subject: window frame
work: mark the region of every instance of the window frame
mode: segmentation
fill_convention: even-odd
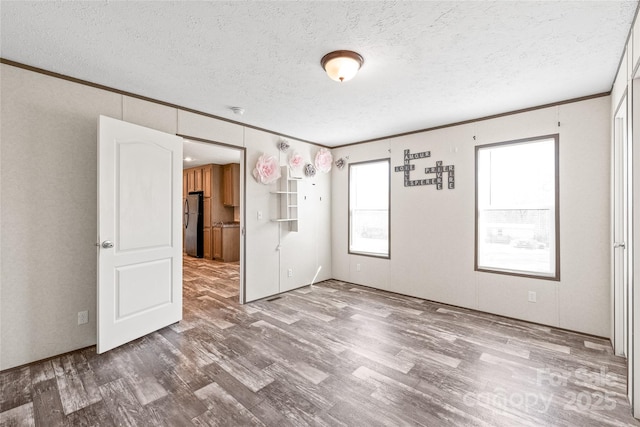
[[[347,251],[349,255],[355,255],[371,257],[381,259],[391,259],[391,158],[381,158],[378,159],[349,163],[348,172],[347,213],[348,228],[347,241]],[[372,252],[351,251],[351,242],[352,238],[351,229],[352,220],[351,215],[351,170],[352,166],[356,166],[373,163],[381,163],[386,162],[388,166],[388,179],[387,220],[388,233],[387,242],[387,254],[379,254]]]
[[[560,281],[560,197],[559,162],[559,134],[554,134],[532,137],[475,146],[475,233],[474,237],[475,241],[474,254],[474,270],[479,272],[490,273],[554,281]],[[554,222],[555,224],[554,236],[555,250],[555,272],[550,275],[546,275],[502,269],[483,267],[479,267],[478,263],[479,255],[479,218],[480,214],[479,203],[479,181],[478,177],[479,167],[479,151],[486,148],[510,145],[524,144],[542,140],[549,140],[550,138],[554,141],[554,158],[555,190]]]

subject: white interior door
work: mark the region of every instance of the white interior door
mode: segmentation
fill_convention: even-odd
[[[627,188],[628,184],[627,167],[626,109],[626,102],[623,102],[615,119],[614,134],[613,173],[614,177],[613,182],[613,241],[614,314],[614,349],[616,354],[626,357],[628,350],[628,269],[626,245],[627,240],[628,220]]]
[[[97,352],[101,353],[178,321],[182,319],[182,229],[181,224],[182,160],[182,138],[100,115],[98,130],[98,233]]]

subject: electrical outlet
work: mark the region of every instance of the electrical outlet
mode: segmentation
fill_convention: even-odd
[[[528,294],[528,302],[536,303],[537,301],[537,295],[535,291],[529,291]]]
[[[356,271],[360,272],[361,270],[361,265],[362,264],[358,263],[356,265]]]
[[[288,277],[293,277],[293,271],[290,267],[290,269],[288,269],[287,274]]]
[[[84,324],[88,323],[88,311],[80,311],[82,312],[78,312],[77,317],[78,321],[78,325]]]
[[[260,220],[263,218],[263,214],[262,211],[257,211],[257,219]]]

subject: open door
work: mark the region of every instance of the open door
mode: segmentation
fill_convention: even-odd
[[[181,224],[182,160],[182,138],[100,115],[98,127],[98,228],[97,353],[104,352],[178,321],[182,319],[182,235]]]

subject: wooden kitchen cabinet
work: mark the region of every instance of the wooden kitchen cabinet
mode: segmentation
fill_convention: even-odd
[[[183,171],[183,201],[185,200],[188,194],[188,175],[187,171]]]
[[[206,259],[213,259],[212,254],[211,228],[212,227],[208,227],[203,229],[203,257]]]
[[[209,164],[203,166],[185,169],[183,173],[183,198],[186,198],[189,192],[196,191],[203,191],[203,196],[206,202],[207,197],[211,200],[208,213],[204,212],[202,213],[208,215],[209,220],[205,220],[205,224],[212,224],[216,222],[230,222],[234,220],[234,210],[224,204],[223,200],[224,198],[223,172],[224,166],[215,164]],[[239,183],[239,173],[238,175],[238,185]]]
[[[240,227],[228,227],[223,229],[223,239],[222,244],[223,260],[226,262],[234,262],[240,260]]]
[[[220,165],[213,165],[212,172],[212,201],[213,199],[212,214],[213,222],[229,222],[233,221],[233,209],[228,206],[225,206],[224,199],[223,171],[224,167]]]
[[[203,191],[203,168],[199,167],[200,168],[192,168],[184,170],[183,175],[183,190],[184,188],[184,175],[186,175],[186,192],[187,194],[194,191]]]
[[[204,197],[203,200],[203,226],[204,228],[208,228],[212,226],[211,209],[212,201],[210,197]]]
[[[212,165],[208,165],[202,168],[203,184],[203,194],[205,198],[212,197]]]
[[[213,227],[213,243],[212,241],[213,247],[213,258],[216,259],[221,259],[222,257],[222,228],[220,227]]]
[[[193,191],[195,191],[195,169],[188,169],[187,171],[186,169],[187,181],[187,194]]]
[[[194,190],[192,191],[203,191],[203,172],[202,168],[196,168],[194,171]]]
[[[225,226],[221,227],[213,227],[213,258],[225,262],[232,262],[239,261],[240,249],[239,251],[240,237],[240,228],[237,226]]]
[[[240,206],[240,197],[239,164],[233,163],[235,164],[228,164],[223,166],[223,204],[226,206]]]

